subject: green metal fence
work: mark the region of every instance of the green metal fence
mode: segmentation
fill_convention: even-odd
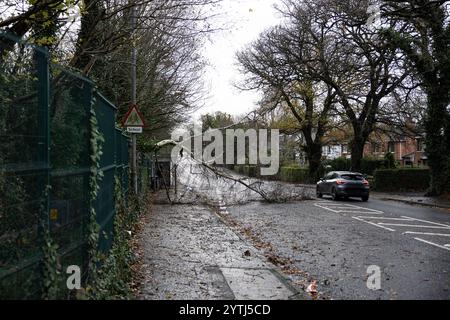
[[[128,153],[129,138],[115,126],[116,108],[96,90],[94,83],[58,65],[50,63],[47,50],[24,43],[4,34],[0,34],[3,39],[16,42],[16,49],[6,55],[0,52],[0,299],[17,298],[39,298],[42,294],[42,268],[44,235],[48,233],[57,247],[57,267],[64,272],[69,265],[79,265],[85,275],[87,258],[86,229],[90,204],[95,208],[100,229],[99,249],[106,254],[112,245],[115,209],[114,192],[116,174],[121,181],[124,193],[128,191],[129,158]],[[91,145],[91,130],[90,119],[92,102],[95,111],[99,129],[104,139],[100,166],[103,173],[97,198],[90,203]],[[61,279],[61,297],[70,294]]]

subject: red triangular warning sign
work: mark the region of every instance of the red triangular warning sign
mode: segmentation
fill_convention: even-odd
[[[144,119],[138,109],[136,105],[132,105],[122,121],[122,126],[125,127],[145,127],[145,123]]]

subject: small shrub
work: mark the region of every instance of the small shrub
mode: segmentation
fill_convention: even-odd
[[[388,169],[395,169],[397,165],[396,162],[394,154],[391,152],[387,152],[384,158],[385,162],[385,167]]]

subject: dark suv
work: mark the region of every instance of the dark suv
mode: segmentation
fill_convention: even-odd
[[[317,197],[322,198],[323,195],[331,195],[334,200],[339,200],[340,198],[359,197],[365,202],[368,201],[370,188],[369,183],[362,174],[353,172],[343,171],[337,171],[333,172],[330,172],[317,183]]]

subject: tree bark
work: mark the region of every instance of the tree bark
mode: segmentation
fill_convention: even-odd
[[[317,181],[319,179],[322,154],[322,144],[320,143],[312,143],[306,147],[305,150],[306,154],[309,164],[309,175],[312,180],[313,178],[313,181]]]
[[[351,166],[350,170],[353,171],[360,171],[361,169],[361,164],[363,157],[364,151],[364,147],[367,140],[367,138],[359,131],[361,130],[354,130],[354,136],[351,142],[350,141],[351,157]]]
[[[447,110],[447,105],[445,97],[446,92],[437,86],[429,86],[429,90],[427,90],[428,102],[427,114],[425,123],[426,133],[426,153],[428,157],[428,161],[431,171],[431,180],[430,187],[428,191],[428,195],[435,196],[450,192],[450,116]]]

